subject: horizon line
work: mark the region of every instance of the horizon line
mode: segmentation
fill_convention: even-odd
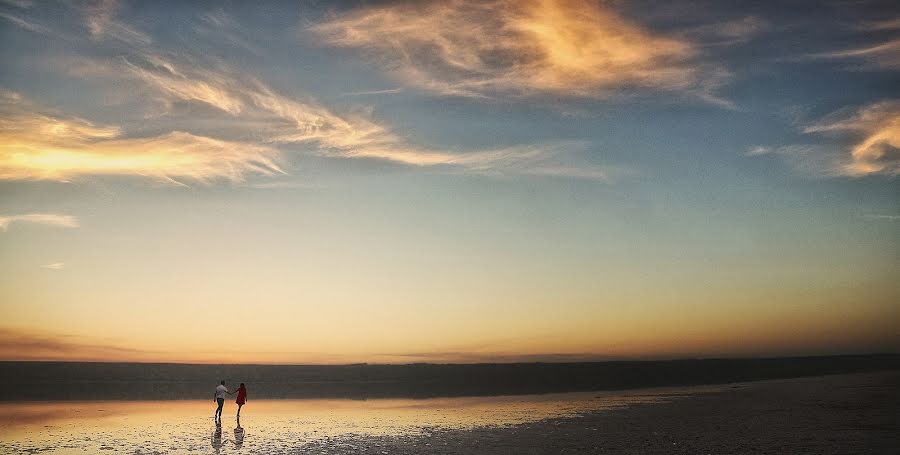
[[[115,361],[93,360],[47,360],[25,359],[10,360],[0,359],[0,363],[44,363],[67,364],[117,364],[162,365],[209,366],[288,366],[321,367],[372,366],[407,366],[420,365],[453,366],[500,365],[525,365],[548,364],[564,365],[610,363],[641,363],[664,362],[693,361],[731,361],[776,360],[851,357],[885,357],[900,356],[900,352],[871,352],[869,353],[854,353],[832,354],[775,356],[695,357],[677,357],[642,359],[619,359],[568,361],[531,361],[459,362],[417,362],[395,363],[375,363],[365,362],[343,363],[243,363],[160,362],[148,361]]]

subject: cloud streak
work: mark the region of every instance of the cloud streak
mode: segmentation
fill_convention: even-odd
[[[117,1],[97,1],[81,6],[82,20],[92,42],[111,39],[130,50],[115,58],[71,57],[62,63],[69,75],[90,79],[106,78],[120,87],[131,87],[143,104],[148,98],[162,103],[164,113],[154,112],[154,119],[165,117],[177,123],[169,132],[152,137],[131,137],[126,126],[98,125],[84,119],[53,113],[48,114],[19,100],[4,98],[4,116],[0,121],[0,180],[65,180],[87,175],[139,175],[176,182],[187,179],[207,183],[215,179],[242,181],[250,174],[270,175],[281,172],[279,147],[303,145],[306,152],[334,158],[384,160],[415,167],[441,167],[450,171],[500,175],[512,174],[606,180],[614,171],[578,158],[586,147],[563,141],[509,147],[454,151],[413,144],[373,118],[372,111],[365,109],[340,114],[309,98],[302,100],[285,96],[252,75],[237,72],[223,64],[154,49],[150,38],[115,19],[120,7]],[[232,127],[228,132],[234,140],[219,139],[191,132],[200,121],[221,122],[225,119]],[[673,38],[653,39],[649,44],[663,48],[655,58],[663,59],[662,52],[693,52]],[[204,16],[205,23],[219,28],[236,26],[224,11]],[[200,104],[213,109],[193,112],[191,118],[179,117],[178,104]],[[643,36],[641,31],[623,22],[615,30],[633,37]],[[554,78],[553,73],[538,74],[545,65],[536,63],[529,78]],[[357,95],[400,92],[402,87],[383,91],[351,93]],[[619,24],[604,9],[593,12]],[[579,74],[587,75],[593,69],[582,67]],[[656,77],[648,67],[644,78]]]
[[[877,69],[900,70],[900,38],[887,41],[862,47],[826,52],[811,54],[808,58],[819,59],[844,60],[856,60],[864,62],[864,69]]]
[[[95,0],[86,3],[82,8],[85,26],[93,39],[114,39],[125,43],[145,45],[153,42],[150,37],[117,20],[116,15],[120,7],[119,0]]]
[[[868,214],[863,217],[870,220],[887,221],[894,221],[892,222],[900,221],[900,215],[893,215],[871,214]]]
[[[81,65],[89,70],[75,69],[77,73],[119,78],[123,73],[146,89],[151,89],[167,103],[202,103],[232,117],[246,120],[253,125],[253,134],[266,146],[289,144],[308,144],[314,153],[327,157],[380,159],[417,167],[444,166],[468,172],[491,174],[516,174],[608,180],[612,171],[592,163],[572,161],[574,155],[585,150],[585,144],[577,141],[561,141],[496,149],[461,151],[437,150],[408,143],[389,128],[373,120],[370,113],[364,111],[346,115],[340,115],[314,101],[300,101],[281,95],[259,80],[225,69],[202,68],[194,64],[155,54],[144,54],[116,63]]]
[[[175,182],[179,179],[189,179],[201,182],[209,182],[215,178],[241,182],[248,173],[271,175],[282,172],[276,163],[278,151],[269,146],[226,141],[177,131],[154,137],[132,138],[124,137],[120,128],[113,126],[98,126],[86,120],[41,113],[28,104],[6,96],[7,103],[3,107],[4,114],[0,120],[0,180],[65,180],[87,175],[138,175]]]
[[[849,115],[834,115],[804,129],[805,133],[831,134],[854,137],[858,140],[850,147],[850,162],[839,167],[837,171],[843,175],[860,176],[876,174],[900,175],[900,101],[886,101],[869,105]]]
[[[729,45],[747,42],[769,28],[770,26],[769,22],[759,16],[749,15],[738,19],[722,22],[698,26],[685,32],[685,36],[695,37],[706,46],[713,45]]]
[[[12,23],[25,30],[35,33],[53,36],[57,36],[58,34],[48,27],[27,20],[20,17],[3,12],[0,12],[0,18],[3,18]]]
[[[129,360],[133,361],[140,357],[146,357],[150,352],[129,348],[121,347],[106,343],[101,343],[81,337],[69,335],[44,333],[39,331],[8,328],[0,328],[0,358],[7,360],[37,360],[102,361]]]
[[[494,149],[464,152],[424,151],[420,150],[408,151],[393,149],[367,148],[344,153],[343,156],[359,158],[379,158],[414,166],[453,166],[468,172],[486,175],[524,175],[573,178],[606,181],[608,182],[630,173],[628,169],[598,166],[591,163],[572,161],[590,145],[582,141],[557,141],[542,144],[522,145]]]
[[[0,215],[0,231],[7,231],[11,224],[16,223],[38,224],[66,228],[75,228],[79,227],[79,223],[76,217],[69,215],[49,213],[28,213],[30,214],[8,215],[4,216]]]
[[[843,111],[834,113],[803,129],[803,133],[833,138],[834,142],[827,144],[800,144],[773,148],[757,146],[752,148],[745,153],[750,156],[773,154],[782,156],[798,168],[818,175],[860,177],[879,174],[893,176],[900,175],[900,101],[890,100],[871,104],[851,112]]]
[[[727,78],[727,73],[720,68],[700,63],[696,47],[684,39],[653,33],[625,19],[603,3],[576,0],[478,1],[459,0],[448,2],[415,2],[362,8],[339,14],[309,29],[330,45],[362,50],[396,76],[410,85],[440,94],[472,97],[515,96],[546,94],[562,96],[603,98],[644,89],[690,93],[725,105],[711,93]]]
[[[900,70],[900,37],[895,36],[900,27],[900,16],[876,21],[867,21],[858,23],[852,28],[868,35],[882,36],[889,35],[887,39],[882,38],[878,41],[873,40],[868,44],[848,48],[808,54],[803,58],[818,60],[837,60],[861,62],[861,65],[848,69],[877,70]]]

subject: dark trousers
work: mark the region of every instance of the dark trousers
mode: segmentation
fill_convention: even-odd
[[[224,398],[217,398],[216,400],[217,402],[216,416],[221,416],[222,411],[224,403]]]

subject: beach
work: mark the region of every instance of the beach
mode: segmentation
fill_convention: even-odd
[[[708,454],[798,454],[805,453],[828,454],[900,454],[900,373],[879,374],[835,376],[772,381],[734,385],[715,393],[696,395],[663,403],[637,405],[609,412],[594,413],[575,418],[552,419],[511,428],[436,433],[427,440],[386,442],[381,445],[387,453],[411,454],[429,452],[422,448],[436,448],[431,453],[466,454],[623,453],[628,454],[671,453]]]
[[[190,453],[359,454],[425,454],[688,453],[831,453],[897,454],[900,440],[900,371],[890,371],[700,386],[538,395],[420,399],[318,400],[250,400],[239,423],[234,417],[234,403],[227,403],[221,427],[216,427],[211,418],[213,406],[207,401],[120,401],[12,403],[0,404],[0,453],[96,453],[169,454]]]
[[[437,431],[425,437],[413,438],[376,438],[352,439],[343,443],[368,448],[368,452],[320,444],[307,445],[308,453],[372,453],[411,454],[427,453],[452,454],[757,454],[898,454],[900,448],[900,372],[840,375],[734,384],[715,392],[691,395],[668,401],[635,405],[611,411],[590,413],[575,417],[542,420],[538,422],[503,428],[482,428],[466,431]]]

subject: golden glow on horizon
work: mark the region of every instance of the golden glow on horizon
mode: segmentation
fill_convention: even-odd
[[[248,315],[230,305],[196,312],[168,309],[160,311],[174,316],[165,337],[118,316],[83,324],[82,334],[74,334],[67,324],[48,325],[44,330],[0,329],[0,359],[33,360],[134,361],[208,363],[305,363],[310,364],[448,362],[580,361],[584,360],[735,356],[768,356],[871,351],[874,346],[900,344],[900,330],[891,322],[900,316],[900,309],[891,306],[890,299],[857,307],[851,317],[838,309],[855,298],[848,294],[833,297],[830,304],[783,304],[779,311],[754,312],[746,303],[732,302],[735,308],[700,312],[670,301],[668,307],[646,310],[586,308],[566,311],[538,307],[505,316],[482,314],[479,321],[441,321],[438,313],[421,312],[396,319],[361,307],[356,318],[344,312],[328,314],[320,310],[318,319],[282,308],[278,319]],[[106,337],[90,336],[91,331],[105,329]],[[157,318],[146,319],[147,328],[158,326]],[[235,311],[237,316],[220,316]]]

